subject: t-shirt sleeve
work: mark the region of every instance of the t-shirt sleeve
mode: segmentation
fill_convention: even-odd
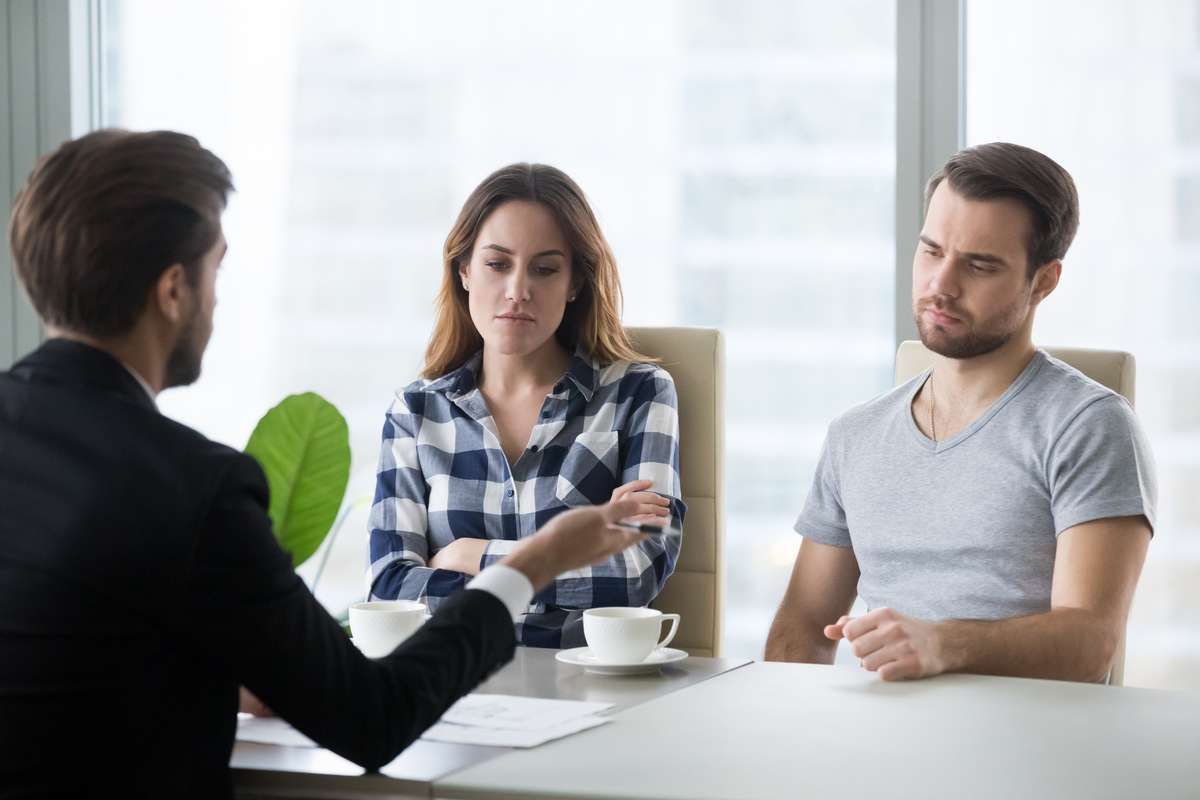
[[[1155,467],[1148,441],[1128,403],[1121,396],[1111,395],[1091,403],[1071,421],[1052,447],[1048,466],[1048,483],[1056,535],[1085,522],[1114,517],[1144,515],[1153,529],[1156,523],[1157,480]]]
[[[840,491],[841,442],[836,422],[829,427],[810,490],[803,509],[795,525],[796,532],[816,542],[846,548],[852,545]]]

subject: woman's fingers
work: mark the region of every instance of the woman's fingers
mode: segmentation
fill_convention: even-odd
[[[642,514],[656,514],[662,516],[670,515],[670,500],[667,498],[652,492],[636,492],[627,496],[639,504],[637,513]]]
[[[652,487],[653,481],[646,479],[638,479],[614,488],[611,500],[618,500],[632,493],[643,492]]]

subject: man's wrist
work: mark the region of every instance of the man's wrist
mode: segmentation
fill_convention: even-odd
[[[537,536],[521,541],[519,546],[497,563],[519,570],[529,581],[536,593],[550,583],[555,573],[549,568],[549,561],[546,556],[544,542],[539,541]]]
[[[527,611],[534,594],[533,587],[524,573],[502,564],[493,564],[468,582],[466,588],[485,591],[498,598],[504,605],[515,622]]]
[[[962,646],[960,626],[957,621],[946,621],[932,624],[933,655],[935,674],[961,671],[965,665],[964,650]]]

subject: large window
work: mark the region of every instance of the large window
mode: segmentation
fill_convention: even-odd
[[[967,9],[967,135],[969,143],[1003,140],[1029,145],[1050,155],[1074,175],[1080,194],[1082,226],[1065,263],[1061,286],[1039,312],[1035,334],[1040,343],[1120,349],[1133,352],[1137,360],[1137,414],[1151,437],[1159,469],[1160,515],[1128,627],[1127,684],[1200,688],[1200,479],[1200,316],[1196,313],[1200,291],[1200,10],[1193,0],[1144,3],[1127,0],[1105,3],[1102,14],[1086,0],[1011,0],[1005,3],[971,2]]]
[[[350,422],[354,463],[349,498],[370,498],[383,414],[395,390],[415,377],[429,331],[443,238],[468,191],[495,167],[518,160],[546,161],[567,170],[588,193],[621,265],[627,324],[718,326],[727,334],[728,654],[758,657],[800,540],[790,529],[805,497],[825,427],[835,415],[890,383],[894,263],[895,9],[892,3],[698,0],[573,2],[179,2],[111,0],[105,4],[104,122],[139,129],[169,127],[191,132],[230,163],[239,190],[224,219],[231,248],[220,278],[216,330],[199,384],[163,395],[164,411],[231,445],[242,447],[256,419],[286,393],[314,389],[338,404]],[[365,590],[365,502],[342,532],[317,594],[333,610],[341,608]]]

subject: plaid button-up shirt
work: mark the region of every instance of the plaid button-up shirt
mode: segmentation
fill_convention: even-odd
[[[439,601],[464,586],[468,575],[426,566],[432,555],[458,537],[489,539],[481,568],[507,555],[519,539],[531,535],[555,515],[570,507],[608,502],[615,487],[637,479],[653,480],[652,491],[671,499],[672,523],[682,528],[685,508],[680,487],[677,400],[670,373],[651,364],[618,362],[602,368],[577,352],[567,372],[545,399],[525,450],[514,464],[507,463],[493,418],[476,383],[483,356],[479,352],[461,368],[433,381],[416,381],[398,393],[385,418],[375,497],[370,516],[370,597],[426,599],[432,611]],[[594,607],[647,605],[658,593],[677,562],[680,537],[650,537],[637,546],[598,565],[562,574],[538,595],[516,626],[517,641],[530,646],[565,647],[583,644],[581,610]]]

